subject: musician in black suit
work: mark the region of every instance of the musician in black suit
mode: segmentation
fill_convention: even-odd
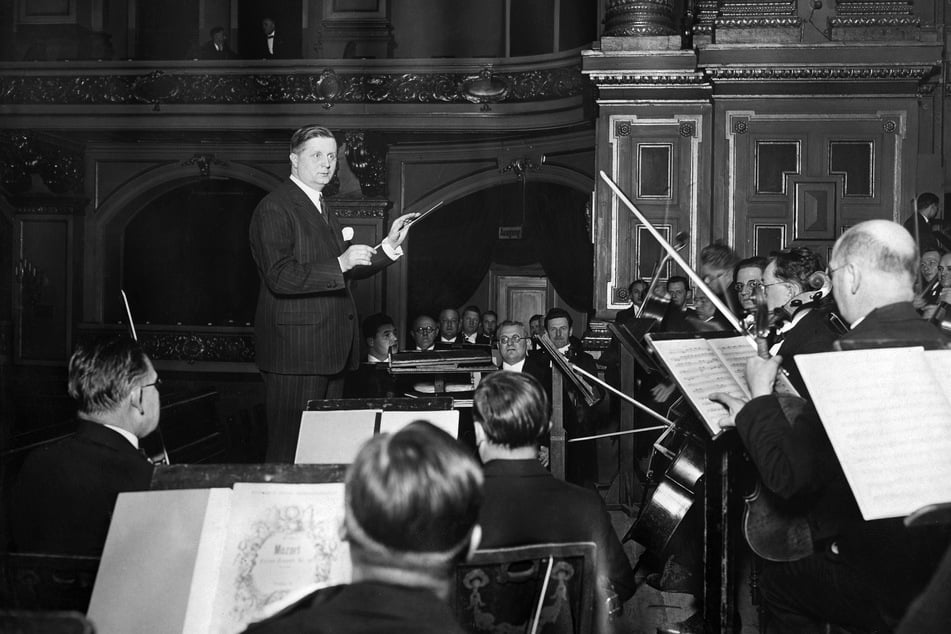
[[[781,252],[771,258],[763,273],[762,281],[764,288],[767,307],[775,319],[777,336],[770,350],[771,354],[781,356],[783,369],[788,373],[788,378],[800,394],[806,396],[806,388],[794,359],[796,355],[831,351],[839,334],[830,323],[830,314],[835,313],[834,303],[830,295],[831,284],[819,256],[806,247],[796,247]]]
[[[601,497],[596,492],[555,479],[536,458],[539,442],[548,430],[550,413],[549,401],[540,383],[525,372],[496,372],[484,378],[476,389],[473,408],[477,446],[484,465],[485,483],[485,499],[478,519],[483,530],[482,547],[493,548],[555,542],[590,541],[597,545],[597,570],[600,605],[611,595],[615,595],[623,602],[632,596],[636,587],[633,571],[614,530]]]
[[[465,343],[460,332],[460,316],[458,311],[453,308],[445,308],[439,312],[439,336],[436,340],[436,345],[449,346]]]
[[[346,232],[322,200],[322,190],[333,179],[337,162],[337,143],[332,131],[313,125],[296,130],[290,141],[290,178],[265,197],[254,210],[249,229],[250,248],[261,279],[255,322],[257,364],[265,381],[268,428],[267,461],[276,463],[293,458],[301,412],[308,399],[340,398],[345,372],[359,365],[359,332],[356,306],[350,291],[351,280],[371,275],[392,263],[402,252],[400,246],[407,233],[409,220],[419,214],[406,214],[395,219],[380,248],[350,243],[353,231]]]
[[[477,520],[483,497],[483,475],[475,459],[452,437],[427,422],[417,420],[394,434],[379,434],[366,443],[353,462],[346,475],[345,514],[341,535],[348,542],[352,569],[352,583],[317,590],[276,615],[248,627],[247,632],[255,634],[303,634],[312,633],[357,634],[464,634],[447,605],[454,568],[478,546],[481,532]]]
[[[937,250],[941,248],[932,228],[932,222],[938,216],[940,201],[934,193],[926,192],[919,195],[916,201],[916,213],[905,221],[903,226],[917,241],[919,253],[931,250]]]
[[[396,380],[387,369],[392,351],[397,349],[398,342],[395,325],[391,317],[382,313],[375,313],[364,319],[362,325],[362,331],[368,350],[367,358],[358,368],[347,375],[344,388],[344,396],[348,398],[391,398],[398,395],[399,390]]]
[[[825,632],[825,623],[890,632],[911,601],[923,589],[949,540],[945,530],[906,529],[900,518],[864,522],[816,410],[807,404],[790,421],[772,390],[780,358],[765,359],[753,358],[747,368],[747,378],[753,399],[746,403],[732,395],[716,394],[712,398],[728,405],[731,413],[720,422],[724,426],[734,424],[765,486],[782,499],[803,502],[816,552],[798,561],[764,563],[759,586],[770,618],[767,632]],[[854,226],[845,232],[835,244],[830,263],[834,296],[843,318],[853,326],[836,346],[851,349],[922,345],[929,349],[948,346],[949,338],[918,316],[911,302],[917,267],[917,250],[911,236],[897,223],[874,219]]]
[[[72,436],[33,451],[25,460],[12,494],[12,535],[15,549],[20,551],[80,555],[99,555],[103,548],[117,497],[120,492],[149,489],[153,466],[139,450],[139,441],[156,429],[160,412],[159,379],[149,359],[137,345],[125,338],[112,338],[79,345],[70,359],[68,370],[68,392],[78,403],[78,428]]]
[[[477,336],[476,343],[486,345],[495,345],[497,338],[498,316],[496,312],[491,310],[487,310],[481,315],[479,332]]]

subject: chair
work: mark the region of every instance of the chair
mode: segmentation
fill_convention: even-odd
[[[0,556],[0,595],[3,605],[18,609],[45,610],[73,610],[85,612],[88,606],[99,564],[99,557],[29,553],[5,553]]]
[[[450,600],[454,614],[463,628],[472,633],[502,632],[532,632],[532,625],[541,592],[545,582],[550,556],[552,564],[537,629],[539,633],[577,634],[590,632],[594,629],[596,544],[589,542],[546,544],[476,551],[469,561],[457,565],[452,583]]]
[[[37,612],[14,610],[0,610],[0,632],[6,632],[20,634],[94,634],[95,630],[91,622],[78,612],[68,611]]]

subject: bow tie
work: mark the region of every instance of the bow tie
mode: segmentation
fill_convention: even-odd
[[[267,36],[267,39],[274,39],[275,36],[272,34]]]

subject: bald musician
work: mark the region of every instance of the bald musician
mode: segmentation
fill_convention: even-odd
[[[794,562],[764,562],[760,585],[768,617],[767,632],[824,632],[826,623],[869,630],[891,631],[911,601],[925,586],[948,541],[945,530],[905,529],[900,518],[864,522],[816,411],[809,405],[790,422],[771,390],[782,358],[767,359],[752,358],[747,367],[747,378],[753,398],[748,402],[720,392],[710,397],[727,405],[731,413],[720,422],[725,427],[734,424],[766,487],[783,499],[798,501],[807,517],[815,547],[814,554]],[[847,349],[921,345],[931,349],[947,346],[949,339],[917,314],[911,302],[917,267],[917,250],[912,236],[897,223],[877,219],[852,226],[835,243],[830,265],[834,295],[843,318],[852,326],[837,345]]]

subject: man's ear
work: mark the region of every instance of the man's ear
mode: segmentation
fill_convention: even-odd
[[[346,526],[346,520],[342,517],[338,526],[338,536],[341,541],[344,542],[348,541],[349,535]]]
[[[851,294],[856,294],[862,283],[862,276],[861,271],[858,267],[851,263],[846,264],[846,272],[848,275],[848,287]]]
[[[475,421],[474,426],[475,435],[477,447],[486,441],[487,437],[484,429],[481,422]]]
[[[367,344],[368,349],[372,350],[374,342],[374,338],[368,336],[365,340]]]
[[[470,534],[470,542],[465,556],[465,560],[469,560],[473,554],[478,548],[482,539],[482,529],[479,524],[475,524]]]
[[[289,154],[289,159],[293,168],[297,170],[298,160],[298,156],[294,153],[293,152]]]

